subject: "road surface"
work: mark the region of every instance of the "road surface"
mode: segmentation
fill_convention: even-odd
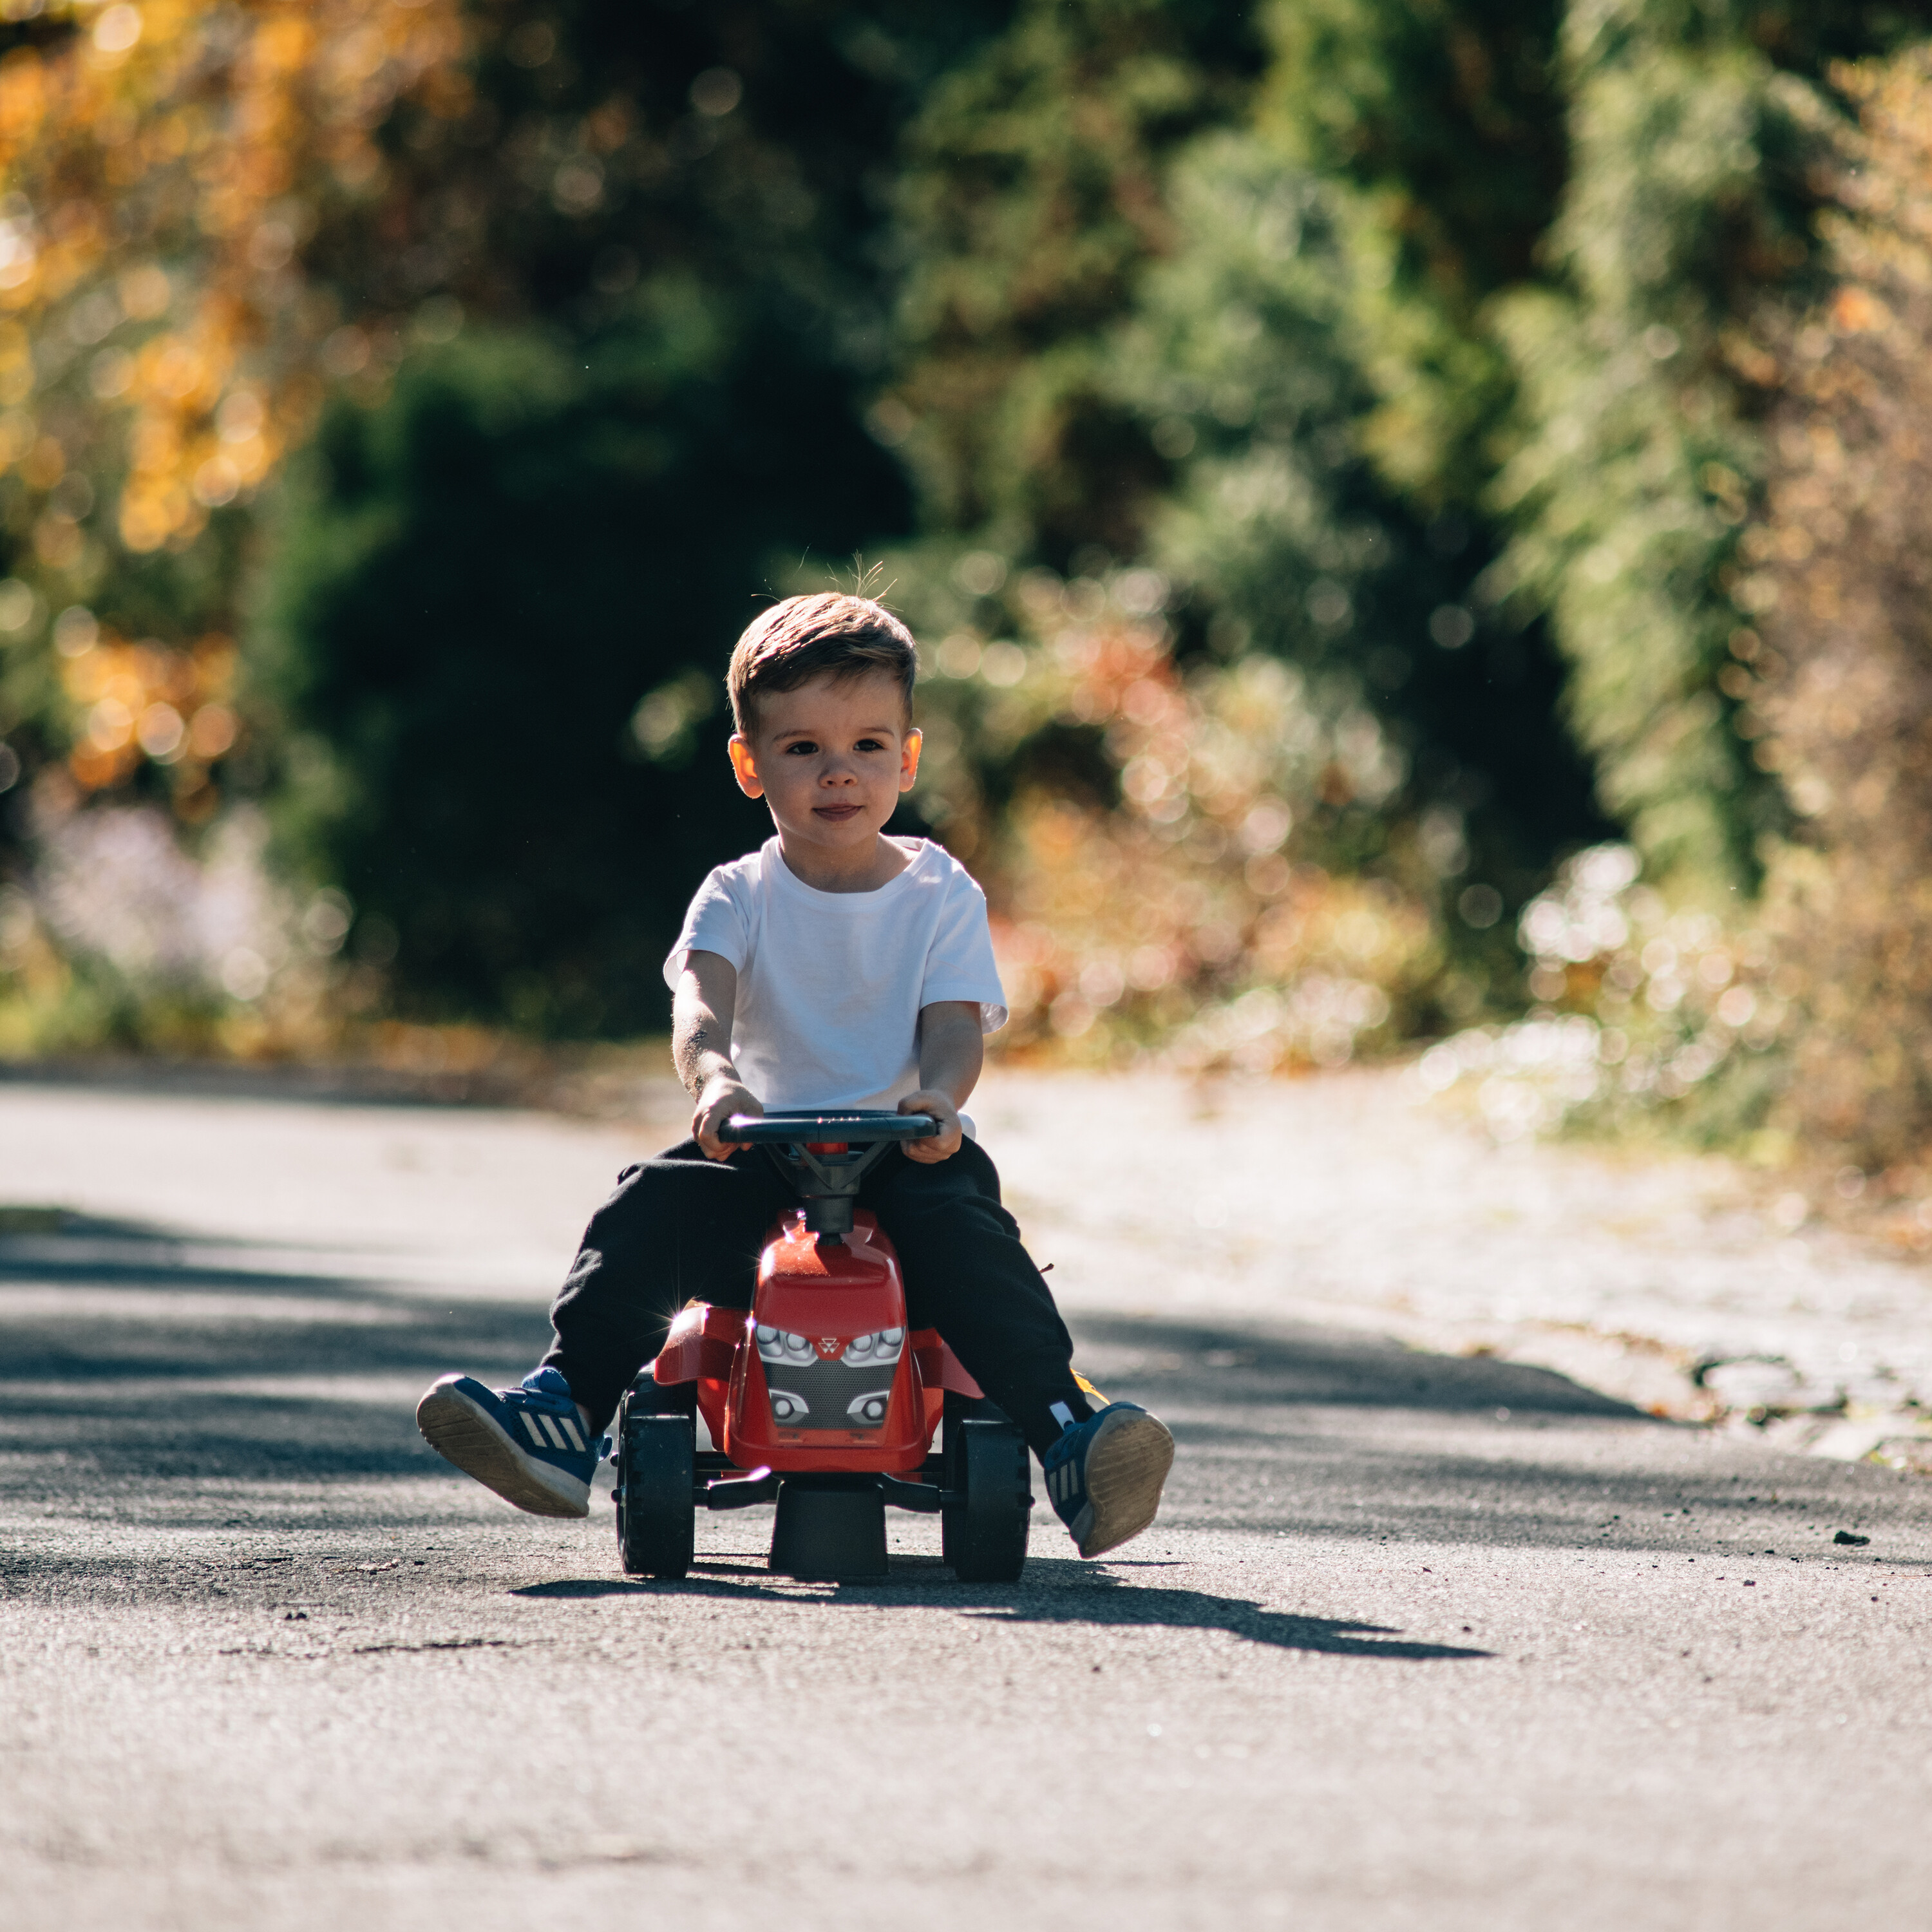
[[[1161,1522],[1114,1560],[1082,1564],[1041,1504],[1026,1578],[1014,1588],[963,1587],[940,1564],[931,1520],[895,1516],[892,1579],[872,1587],[795,1584],[764,1568],[769,1510],[703,1521],[698,1570],[676,1586],[624,1580],[603,1499],[582,1526],[520,1517],[437,1462],[414,1432],[413,1397],[446,1367],[513,1378],[542,1345],[542,1305],[585,1214],[619,1165],[661,1138],[675,1102],[646,1095],[638,1122],[15,1083],[0,1085],[0,1855],[10,1928],[316,1928],[562,1924],[860,1928],[1073,1922],[1162,1928],[1820,1928],[1922,1920],[1932,1874],[1932,1491],[1922,1478],[1671,1421],[1542,1367],[1390,1340],[1374,1310],[1390,1280],[1457,1281],[1485,1189],[1508,1198],[1525,1170],[1472,1144],[1453,1189],[1390,1128],[1381,1174],[1320,1166],[1320,1118],[1196,1121],[1172,1091],[1004,1077],[976,1110],[1102,1387],[1157,1408],[1180,1445]],[[1300,1225],[1346,1240],[1280,1281],[1253,1206],[1274,1173]]]

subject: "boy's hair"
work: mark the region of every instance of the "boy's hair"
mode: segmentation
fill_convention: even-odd
[[[915,641],[907,627],[880,604],[863,597],[834,592],[788,598],[761,614],[740,635],[732,654],[726,680],[735,728],[742,736],[751,733],[759,695],[793,690],[820,673],[847,678],[883,670],[896,677],[902,686],[906,719],[910,724],[917,662]]]

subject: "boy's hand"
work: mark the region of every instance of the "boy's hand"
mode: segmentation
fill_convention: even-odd
[[[963,1139],[963,1130],[956,1106],[948,1095],[938,1090],[920,1090],[900,1101],[896,1111],[902,1114],[922,1114],[930,1115],[939,1123],[940,1132],[933,1137],[902,1143],[904,1154],[913,1161],[929,1164],[944,1160],[958,1150]]]
[[[761,1116],[765,1112],[760,1102],[741,1083],[728,1076],[718,1074],[706,1082],[700,1092],[692,1120],[692,1133],[707,1157],[722,1162],[741,1144],[720,1138],[720,1130],[734,1113]]]

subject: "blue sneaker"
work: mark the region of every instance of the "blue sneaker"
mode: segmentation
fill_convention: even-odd
[[[1173,1438],[1164,1424],[1135,1404],[1116,1401],[1082,1422],[1070,1425],[1043,1459],[1046,1488],[1057,1513],[1068,1528],[1082,1557],[1093,1558],[1124,1544],[1154,1522],[1174,1454]]]
[[[421,1400],[416,1414],[422,1436],[439,1454],[516,1507],[536,1515],[583,1518],[588,1515],[591,1480],[604,1445],[586,1438],[566,1378],[553,1366],[534,1370],[517,1389],[493,1391],[470,1376],[454,1373],[440,1378]]]

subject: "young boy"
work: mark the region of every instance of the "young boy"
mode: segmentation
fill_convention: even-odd
[[[1130,1402],[1094,1409],[1070,1366],[1071,1342],[1046,1286],[1000,1203],[998,1174],[960,1112],[982,1072],[984,1036],[1006,1019],[980,890],[958,863],[931,842],[885,837],[882,829],[915,778],[922,740],[910,717],[916,652],[906,628],[875,602],[831,593],[787,599],[752,623],[735,646],[727,680],[736,728],[728,748],[740,790],[770,806],[776,833],[760,850],[712,872],[694,899],[664,974],[674,992],[673,1055],[694,1103],[690,1138],[620,1175],[616,1191],[593,1217],[552,1312],[554,1342],[518,1389],[492,1391],[467,1376],[444,1376],[418,1405],[419,1427],[436,1450],[511,1502],[536,1514],[585,1516],[601,1435],[623,1392],[688,1299],[748,1309],[758,1257],[769,1226],[793,1198],[762,1152],[726,1138],[730,1117],[773,1109],[887,1108],[933,1116],[940,1132],[894,1149],[868,1174],[860,1192],[902,1258],[911,1325],[936,1327],[982,1389],[1019,1426],[1045,1466],[1048,1492],[1083,1557],[1114,1549],[1153,1522],[1174,1449],[1166,1426]]]

